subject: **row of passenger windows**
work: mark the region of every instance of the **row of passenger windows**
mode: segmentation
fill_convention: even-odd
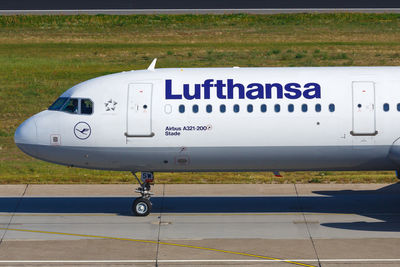
[[[58,111],[63,111],[74,114],[92,114],[93,112],[93,103],[90,99],[70,98],[64,97],[60,97],[48,108],[49,110]]]
[[[390,105],[388,103],[384,103],[383,105],[383,109],[386,113],[387,112],[390,110]],[[400,104],[399,102],[396,106],[398,112],[399,111],[400,113]]]
[[[259,106],[259,110],[263,113],[267,112],[267,106],[266,104],[262,104]],[[227,109],[226,105],[222,104],[218,106],[221,113],[226,113]],[[247,112],[251,113],[253,112],[255,108],[252,104],[248,104],[246,107]],[[300,108],[302,112],[306,112],[309,110],[309,106],[306,104],[302,104]],[[240,112],[240,106],[239,104],[235,104],[234,106],[233,104],[233,112],[237,113]],[[281,105],[279,104],[275,104],[272,109],[276,112],[280,112],[281,110]],[[211,104],[207,104],[209,105],[206,105],[206,112],[210,114],[213,110],[213,106]],[[321,112],[322,108],[321,104],[315,104],[314,108],[315,112]],[[288,112],[293,112],[295,111],[295,107],[293,104],[289,104],[287,107]],[[194,113],[198,113],[199,111],[199,107],[196,103],[192,107],[192,112]],[[180,113],[184,113],[186,109],[186,105],[179,105],[178,109]],[[335,110],[335,105],[333,104],[329,104],[328,107],[329,112],[334,112]],[[312,108],[311,106],[310,109]]]

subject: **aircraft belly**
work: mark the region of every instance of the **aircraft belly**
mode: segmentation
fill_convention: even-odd
[[[183,149],[178,147],[162,147],[158,148],[150,147],[126,148],[96,147],[78,147],[30,145],[23,146],[35,146],[36,157],[50,162],[84,168],[127,171],[200,171],[271,171],[278,170],[285,171],[308,170],[389,170],[396,169],[394,163],[387,157],[391,146],[330,146],[250,147],[187,147]]]

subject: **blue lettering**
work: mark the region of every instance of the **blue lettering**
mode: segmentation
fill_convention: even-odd
[[[296,99],[300,98],[302,94],[300,90],[301,86],[300,84],[296,83],[289,83],[285,85],[285,91],[290,92],[284,94],[286,98],[291,99]]]
[[[194,93],[192,96],[190,93],[190,85],[188,84],[184,84],[183,87],[183,92],[184,98],[189,100],[196,99],[201,99],[201,89],[199,84],[195,84],[195,88]]]
[[[217,90],[217,98],[222,99],[226,99],[226,95],[224,95],[223,88],[227,86],[226,85],[222,80],[217,80],[215,86]]]
[[[233,79],[222,80],[206,79],[203,83],[187,84],[183,84],[181,94],[172,92],[172,79],[165,79],[165,95],[166,99],[181,99],[183,98],[187,100],[202,99],[210,99],[213,95],[219,99],[232,99],[236,98],[241,99],[249,99],[253,100],[258,99],[271,99],[274,97],[278,99],[286,98],[289,99],[298,99],[302,97],[308,99],[321,98],[321,86],[317,83],[307,83],[303,86],[298,83],[289,83],[285,84],[277,83],[267,83],[263,84],[259,83],[252,83],[245,85],[241,83],[235,83]]]
[[[182,95],[173,95],[172,92],[172,80],[166,80],[165,83],[165,89],[166,95],[166,99],[182,99]]]
[[[272,83],[274,84],[265,84],[266,97],[267,99],[271,99],[272,97],[272,88],[276,88],[277,93],[277,97],[278,99],[282,99],[283,97],[283,88],[281,84],[277,83]]]
[[[321,96],[321,88],[319,84],[315,83],[308,83],[303,86],[305,87],[303,88],[308,89],[303,92],[303,96],[307,99],[319,98],[320,100]]]
[[[206,79],[202,85],[203,89],[204,87],[204,99],[210,99],[210,88],[214,85],[210,84],[213,82],[213,79],[208,79],[207,80]]]
[[[264,97],[264,89],[262,84],[256,83],[252,83],[247,86],[248,90],[249,89],[246,93],[246,97],[249,99],[263,99]],[[254,89],[250,89],[252,88],[254,88]]]
[[[233,79],[228,79],[227,81],[228,99],[233,99],[234,92],[233,91],[234,88],[238,88],[239,92],[239,99],[243,99],[245,98],[244,85],[239,83],[233,83]]]

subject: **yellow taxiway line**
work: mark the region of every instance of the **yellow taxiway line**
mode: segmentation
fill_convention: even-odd
[[[196,249],[218,252],[229,254],[238,255],[256,258],[262,259],[273,260],[287,263],[300,266],[310,267],[314,267],[316,266],[298,262],[277,258],[239,252],[210,248],[181,244],[166,242],[147,240],[124,238],[104,236],[81,234],[69,233],[46,231],[34,230],[24,229],[4,228],[0,228],[0,230],[13,231],[35,233],[49,234],[56,235],[73,236],[91,238],[106,239],[126,241],[145,243],[157,244],[171,246]]]

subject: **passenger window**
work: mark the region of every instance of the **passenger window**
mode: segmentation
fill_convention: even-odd
[[[383,110],[386,112],[389,111],[389,104],[387,103],[386,102],[383,106]]]
[[[330,104],[329,106],[329,110],[330,112],[334,112],[335,110],[335,105],[334,104]]]
[[[307,112],[308,108],[307,104],[302,104],[301,108],[302,112]]]
[[[280,112],[280,105],[279,104],[275,104],[274,108],[275,112]]]
[[[236,103],[233,107],[233,111],[236,113],[238,113],[240,110],[240,106],[237,104]]]
[[[184,105],[180,105],[179,107],[179,111],[180,113],[184,113],[185,111],[185,106]]]
[[[170,114],[172,111],[172,106],[169,104],[168,104],[164,106],[164,110],[166,114]]]
[[[69,99],[67,103],[62,109],[62,111],[65,111],[69,113],[77,114],[78,112],[78,101],[79,103],[78,99],[72,98],[70,99]]]
[[[220,111],[221,113],[225,113],[226,111],[226,106],[223,104],[221,104],[220,107]]]
[[[193,105],[192,108],[193,113],[198,113],[199,108],[198,105]]]
[[[67,100],[69,98],[65,97],[61,97],[57,99],[48,109],[49,110],[60,110]]]
[[[93,112],[93,102],[89,99],[81,99],[81,114],[92,114]]]
[[[211,113],[212,111],[212,105],[207,105],[206,108],[207,113]]]
[[[321,110],[321,105],[320,104],[316,104],[315,106],[315,110],[316,112],[320,112]]]
[[[400,111],[400,103],[398,103],[397,106],[397,111]]]
[[[293,112],[294,110],[294,105],[293,104],[289,104],[288,106],[288,110],[289,112]]]
[[[267,106],[264,104],[263,103],[260,107],[261,112],[265,113],[267,110]]]
[[[250,113],[254,112],[253,111],[253,105],[249,104],[248,106],[247,104],[247,111]]]

